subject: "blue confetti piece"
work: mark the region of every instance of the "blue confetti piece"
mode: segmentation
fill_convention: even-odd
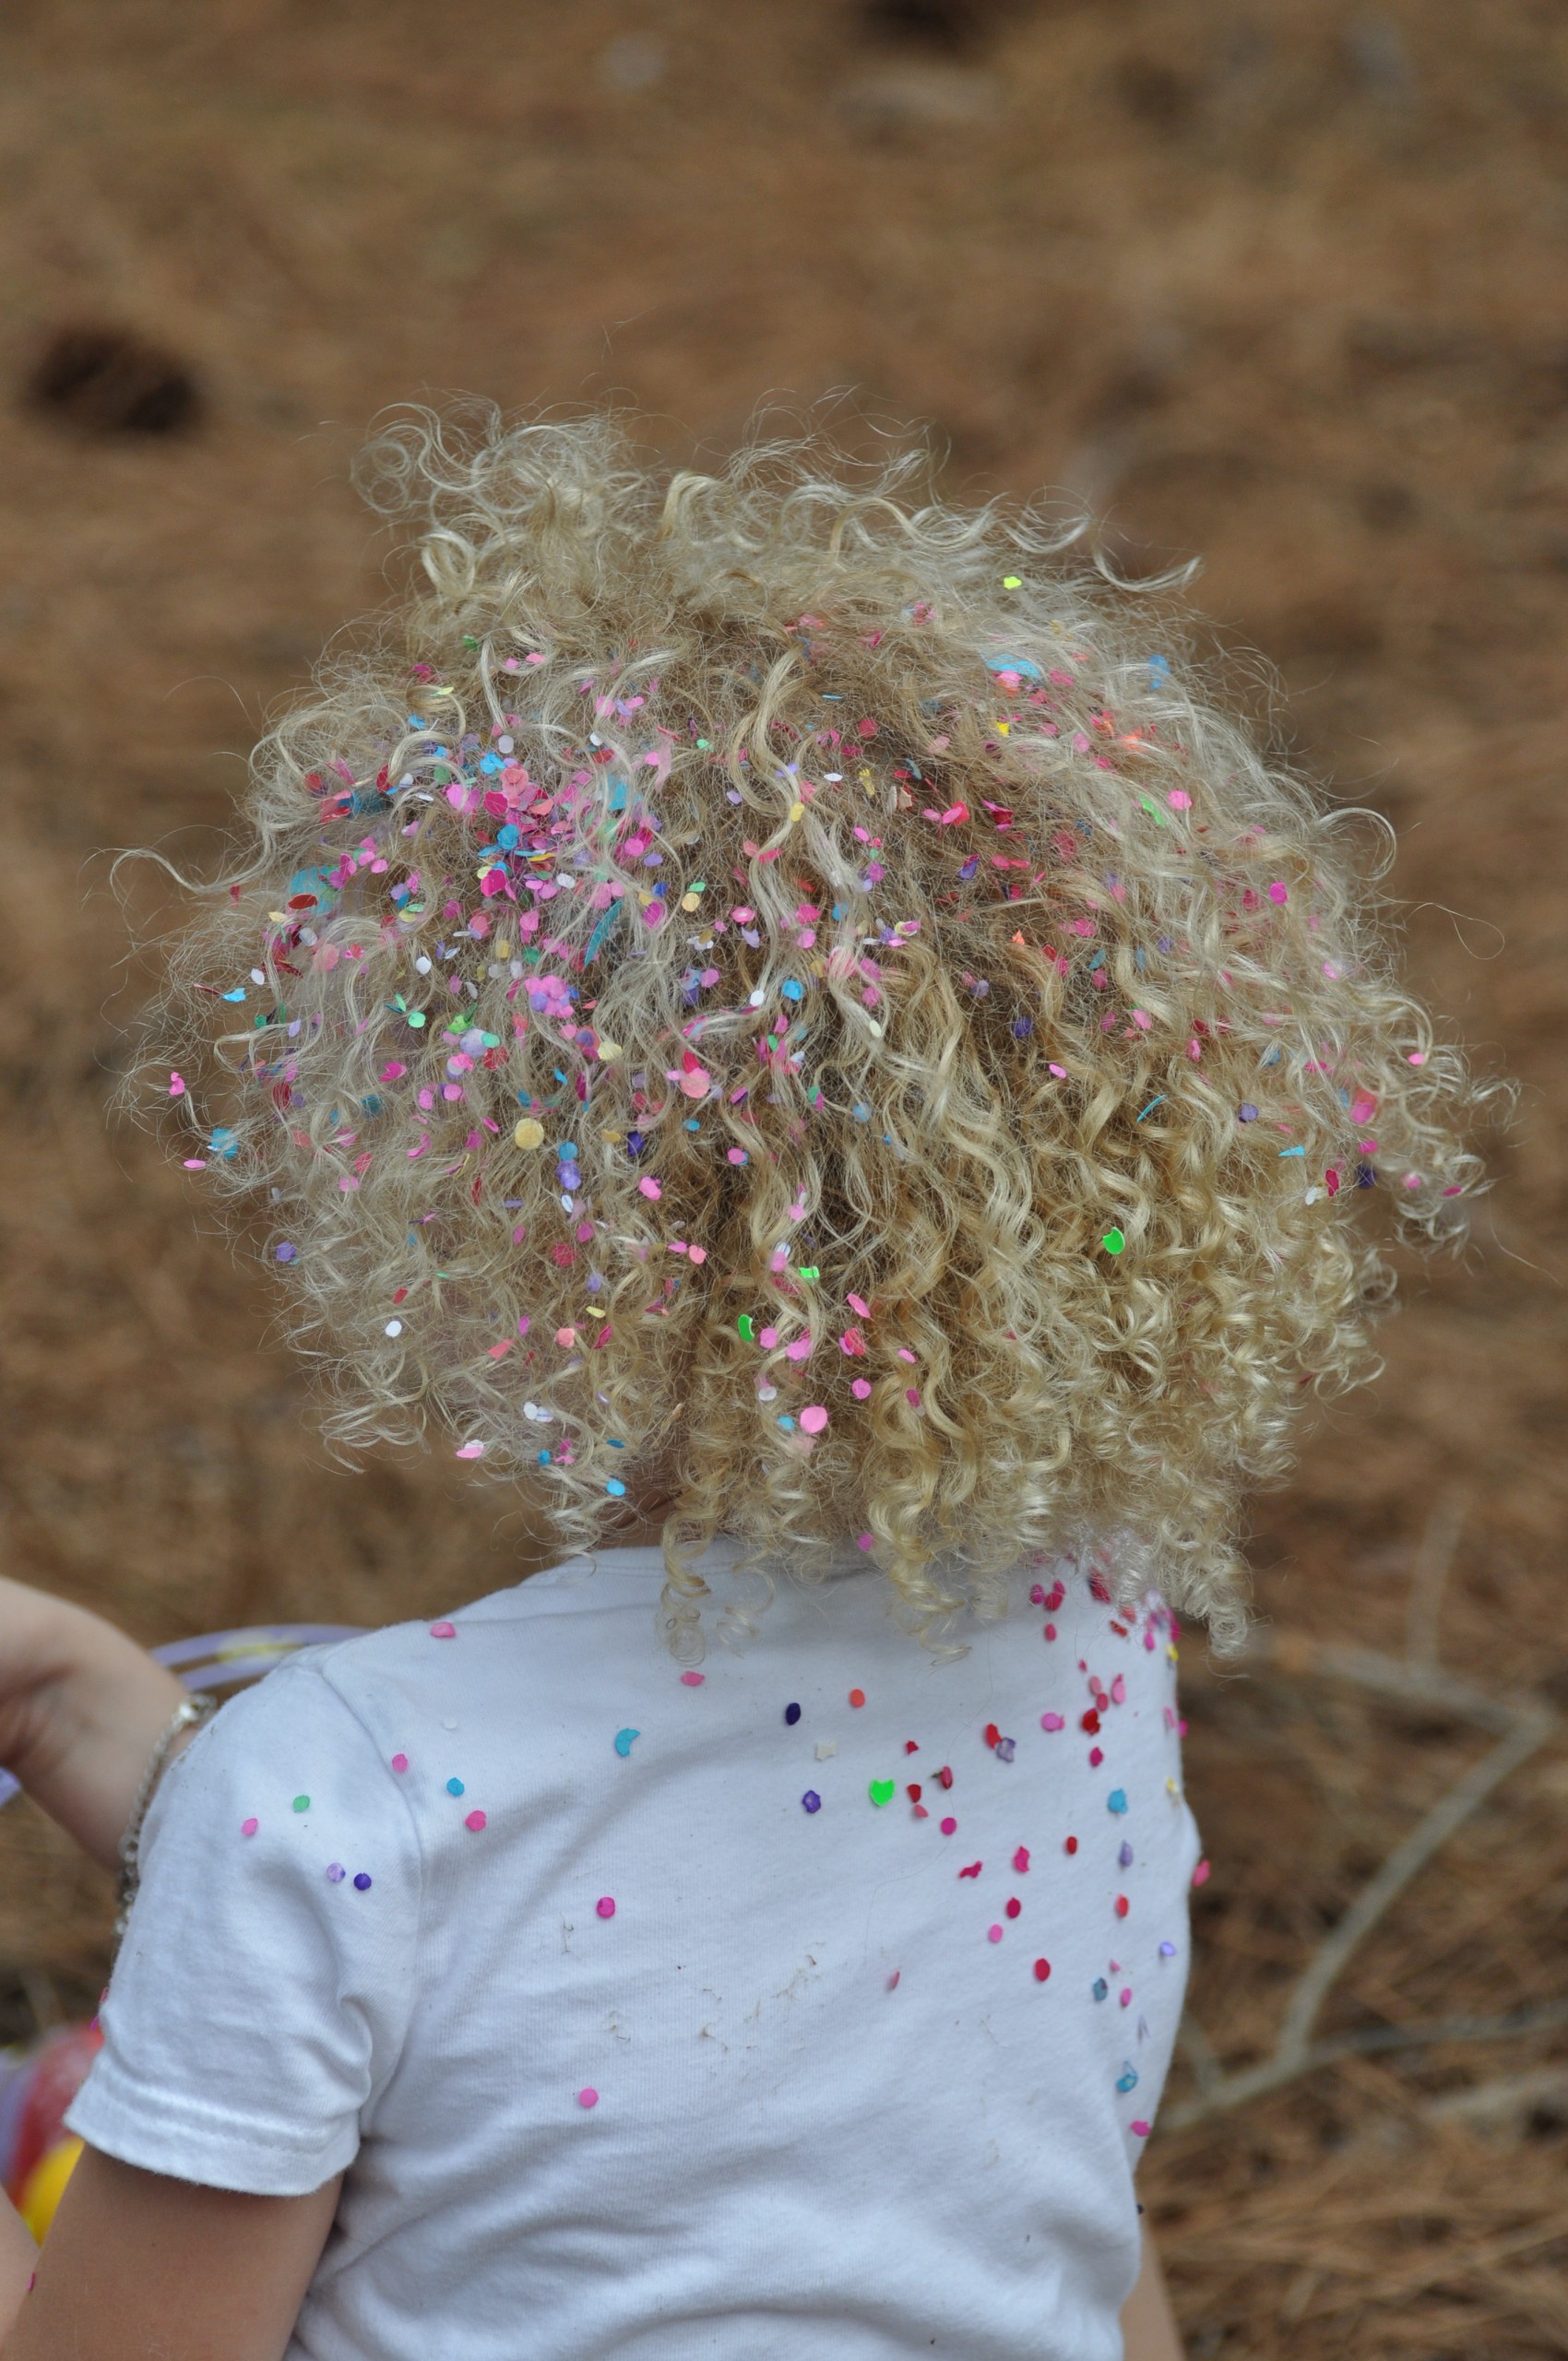
[[[1107,1981],[1102,1976],[1095,1979],[1091,1987],[1091,1996],[1096,2002],[1101,2002],[1108,1997],[1109,1987]]]
[[[1128,2062],[1124,2062],[1123,2071],[1117,2080],[1115,2087],[1120,2094],[1126,2094],[1138,2085],[1139,2076],[1135,2069]]]
[[[223,1001],[232,1003],[244,1003],[247,996],[244,987],[241,986],[232,991],[224,992],[220,996]]]
[[[1140,1122],[1160,1104],[1165,1102],[1166,1094],[1160,1094],[1147,1103],[1140,1111],[1135,1120]]]
[[[618,919],[623,905],[621,899],[612,903],[597,922],[590,935],[584,953],[585,965],[591,962]]]
[[[459,1778],[454,1776],[445,1781],[446,1792],[453,1797],[459,1797],[465,1793],[465,1783]]]
[[[1297,1145],[1281,1149],[1278,1153],[1281,1158],[1291,1157],[1304,1157],[1305,1154],[1304,1145]]]
[[[1107,1800],[1107,1808],[1114,1815],[1125,1814],[1128,1809],[1128,1800],[1125,1791],[1120,1787],[1111,1791]]]
[[[1147,659],[1150,685],[1157,689],[1168,686],[1170,680],[1170,665],[1168,658],[1162,654],[1153,654]]]
[[[237,1134],[228,1127],[220,1125],[214,1127],[208,1144],[209,1154],[219,1157],[224,1160],[233,1160],[239,1154],[239,1142]]]
[[[300,869],[289,879],[288,896],[314,896],[319,909],[330,909],[336,902],[338,891],[330,883],[330,872],[325,866]]]
[[[1039,680],[1042,677],[1040,669],[1030,660],[1015,655],[1004,654],[985,657],[986,668],[995,672],[1015,671],[1023,677]]]
[[[613,1741],[615,1751],[623,1760],[629,1757],[632,1745],[641,1734],[636,1728],[626,1727],[618,1731]]]

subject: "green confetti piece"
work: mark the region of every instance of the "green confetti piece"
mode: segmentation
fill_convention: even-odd
[[[1126,1243],[1124,1234],[1119,1227],[1111,1226],[1104,1234],[1100,1242],[1105,1251],[1113,1255],[1122,1254]]]

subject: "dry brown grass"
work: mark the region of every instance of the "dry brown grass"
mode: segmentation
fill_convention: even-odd
[[[345,453],[377,404],[431,386],[531,401],[625,388],[671,454],[730,439],[759,390],[841,386],[940,424],[956,482],[1071,482],[1105,507],[1129,561],[1202,549],[1209,609],[1281,668],[1307,753],[1399,823],[1413,961],[1424,988],[1526,1086],[1516,1131],[1494,1147],[1501,1185],[1468,1265],[1420,1280],[1391,1338],[1384,1383],[1319,1430],[1291,1492],[1261,1505],[1253,1552],[1275,1645],[1237,1672],[1190,1665],[1190,1783],[1217,1867],[1200,1899],[1194,2013],[1225,2069],[1269,2052],[1292,1980],[1390,1850],[1491,1740],[1448,1711],[1399,1704],[1333,1674],[1279,1633],[1402,1654],[1412,1637],[1475,1685],[1568,1709],[1558,1569],[1564,1495],[1562,719],[1568,590],[1567,20],[1522,0],[1367,9],[1153,0],[961,8],[947,36],[894,35],[935,6],[882,8],[874,39],[846,0],[675,0],[544,11],[482,2],[165,1],[14,0],[0,29],[0,385],[14,389],[0,480],[0,771],[11,828],[0,885],[0,1509],[11,1567],[114,1611],[149,1640],[267,1614],[378,1619],[493,1586],[528,1556],[445,1461],[339,1474],[312,1442],[256,1271],[191,1229],[194,1190],[105,1122],[124,937],[96,854],[105,844],[203,842],[262,705],[297,678],[327,631],[375,595],[379,555],[342,482]],[[1271,2094],[1156,2137],[1143,2176],[1194,2355],[1489,2360],[1568,2347],[1568,2035],[1535,2013],[1529,2031],[1340,2055]],[[1329,1996],[1324,2039],[1550,2011],[1560,2002],[1568,1867],[1568,1754],[1554,1737],[1495,1790],[1383,1915]],[[108,1918],[100,1882],[20,1808],[0,1825],[0,2005],[11,2030],[91,1999]],[[85,322],[123,326],[189,365],[203,409],[187,435],[106,436],[23,401],[48,336]],[[1435,1513],[1455,1530],[1440,1600],[1431,1575]]]

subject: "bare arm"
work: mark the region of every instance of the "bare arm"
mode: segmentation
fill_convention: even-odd
[[[1146,2228],[1143,2238],[1142,2262],[1137,2282],[1123,2310],[1122,2322],[1124,2343],[1124,2361],[1183,2361],[1183,2349],[1170,2303],[1157,2249]],[[0,2361],[10,2361],[8,2349]]]
[[[125,2165],[89,2148],[73,2175],[44,2248],[28,2259],[6,2239],[0,2243],[0,2324],[10,2331],[0,2346],[0,2361],[279,2361],[335,2215],[339,2179],[301,2198],[259,2197],[194,2185]],[[27,2294],[27,2273],[36,2265],[36,2286]]]
[[[0,1577],[0,1758],[31,1796],[105,1869],[116,1867],[119,1842],[151,1752],[185,1692],[178,1679],[106,1620],[24,1584]]]

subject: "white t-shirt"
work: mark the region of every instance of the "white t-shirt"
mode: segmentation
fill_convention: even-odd
[[[626,1549],[555,1569],[435,1623],[398,1626],[301,1656],[232,1703],[172,1767],[148,1821],[143,1883],[102,2014],[105,2047],[68,2119],[89,2143],[144,2168],[244,2191],[301,2194],[345,2172],[337,2222],[298,2318],[288,2361],[1114,2361],[1138,2248],[1133,2173],[1165,2075],[1182,2003],[1195,1832],[1182,1797],[1170,1619],[1158,1603],[1119,1614],[1071,1564],[1018,1576],[1008,1619],[970,1627],[968,1655],[940,1662],[890,1623],[883,1578],[865,1570],[819,1589],[783,1584],[748,1642],[683,1675],[657,1636],[658,1557]]]

